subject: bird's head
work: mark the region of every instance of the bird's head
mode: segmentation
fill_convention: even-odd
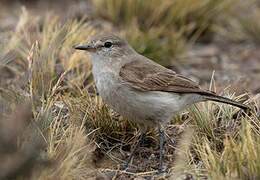
[[[134,52],[135,52],[127,42],[126,40],[122,39],[117,36],[110,34],[107,34],[103,35],[99,35],[92,38],[86,45],[80,46],[75,46],[74,48],[78,50],[84,50],[88,52],[90,56],[96,57],[93,59],[100,58],[105,60],[107,58],[114,58],[123,56],[128,55]]]

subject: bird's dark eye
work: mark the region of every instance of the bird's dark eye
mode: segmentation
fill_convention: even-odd
[[[105,42],[104,47],[109,48],[113,45],[112,44],[111,42]]]

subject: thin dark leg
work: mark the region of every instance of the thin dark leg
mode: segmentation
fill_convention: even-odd
[[[159,159],[159,163],[158,174],[162,173],[162,166],[163,160],[162,162],[163,158],[163,152],[164,138],[164,131],[160,129],[159,128],[159,133],[160,137],[159,142],[160,140],[159,144],[160,142],[160,150]]]
[[[128,165],[133,157],[136,151],[140,146],[143,141],[146,134],[147,133],[142,133],[139,138],[139,139],[132,152],[128,158],[125,163],[121,168],[121,170],[125,170],[128,166]]]

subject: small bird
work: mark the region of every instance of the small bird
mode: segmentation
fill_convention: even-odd
[[[128,165],[144,138],[146,132],[149,127],[155,127],[159,129],[160,139],[160,152],[158,173],[162,173],[162,163],[163,153],[162,155],[164,136],[163,125],[171,121],[172,117],[179,113],[192,104],[209,100],[229,104],[244,109],[248,109],[248,106],[218,95],[210,91],[201,89],[198,84],[186,77],[172,71],[139,54],[124,40],[113,34],[107,34],[103,35],[99,35],[91,39],[86,45],[73,47],[76,49],[87,51],[93,66],[93,73],[95,84],[100,95],[107,104],[121,115],[131,121],[137,123],[141,132],[140,137],[132,152],[120,170],[126,170]]]

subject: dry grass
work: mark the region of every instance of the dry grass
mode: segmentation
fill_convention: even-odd
[[[93,1],[95,13],[98,16],[113,23],[128,40],[133,47],[140,53],[168,66],[172,58],[177,56],[184,51],[184,47],[187,45],[186,42],[192,42],[196,40],[203,34],[209,42],[212,37],[211,29],[212,25],[217,23],[217,15],[225,13],[227,11],[234,1],[232,0],[223,1],[205,0],[198,1],[194,0],[186,0],[182,1],[176,0],[166,0],[162,1],[154,0],[150,1],[134,0],[125,1],[123,0],[114,0],[110,1],[102,0]]]
[[[257,117],[259,109],[257,102],[260,98],[256,96],[249,99],[248,103],[254,104],[257,108],[252,110],[251,115],[246,114],[233,107],[224,105],[212,106],[212,103],[206,103],[203,107],[192,109],[191,116],[195,123],[195,127],[197,132],[194,138],[194,146],[193,153],[189,155],[192,157],[190,162],[193,167],[199,166],[193,169],[198,174],[199,174],[197,170],[202,174],[213,179],[258,179],[259,175],[259,166],[257,163],[259,160],[259,137],[260,133],[259,128],[259,117]]]
[[[4,171],[0,165],[1,172],[8,172],[0,177],[15,177],[21,179],[87,179],[93,177],[101,176],[99,170],[108,166],[114,171],[117,171],[117,163],[105,164],[99,163],[100,159],[110,158],[117,162],[121,157],[125,158],[125,152],[131,150],[127,145],[132,145],[138,133],[135,126],[108,108],[96,93],[91,74],[91,65],[86,54],[74,51],[72,46],[83,43],[96,33],[92,26],[84,21],[70,20],[66,22],[60,22],[58,17],[53,14],[48,14],[45,18],[33,17],[24,9],[14,33],[8,44],[3,45],[3,54],[1,58],[0,70],[10,76],[0,78],[0,92],[1,122],[6,123],[6,117],[14,112],[18,104],[23,104],[28,101],[33,105],[24,112],[32,112],[32,116],[24,118],[22,111],[18,111],[18,115],[10,116],[15,123],[2,126],[13,130],[13,138],[15,150],[13,152],[18,158],[8,159],[19,167],[27,163],[28,174],[20,173],[19,168],[10,166],[10,171]],[[168,134],[174,134],[179,146],[176,161],[173,154],[167,156],[168,163],[173,165],[174,179],[188,174],[198,178],[221,179],[258,179],[260,170],[259,161],[260,141],[259,96],[251,95],[247,102],[254,110],[247,114],[233,107],[221,104],[203,103],[174,119],[176,126],[170,125],[166,128]],[[149,3],[145,1],[112,1],[106,9],[114,9],[114,14],[105,14],[107,18],[116,24],[123,22],[123,27],[135,23],[133,27],[126,30],[120,30],[140,52],[146,55],[152,52],[154,57],[161,56],[159,51],[169,57],[166,51],[170,51],[171,46],[182,49],[179,45],[187,41],[182,39],[187,36],[198,26],[203,28],[195,33],[199,34],[222,8],[222,6],[226,7],[225,3],[214,4],[209,0],[190,6],[191,1],[186,0],[184,4],[177,1],[164,1],[157,14],[148,16],[153,8],[158,6],[158,2]],[[32,143],[28,152],[35,152],[22,161],[18,161],[24,149],[21,145],[26,140],[30,143],[32,135],[39,139],[40,145]],[[152,140],[146,149],[146,154],[150,154],[155,139],[158,134],[151,132],[148,137]],[[132,15],[123,8],[123,3],[130,3],[128,8],[139,8],[144,11],[137,11]],[[194,133],[183,134],[183,140],[179,135],[187,125],[192,126]],[[97,157],[93,155],[97,147],[104,153],[111,151],[112,155],[108,153],[105,157]],[[147,156],[139,156],[140,165],[145,166],[144,161],[150,161]],[[247,98],[247,94],[237,97],[230,94],[230,98],[238,100]],[[25,126],[34,131],[21,131],[25,124],[16,122],[28,122]],[[142,20],[136,17],[148,17],[147,24],[142,24]],[[173,152],[176,147],[166,146],[167,152]],[[202,15],[207,19],[203,23],[198,21]],[[166,9],[168,13],[180,12],[169,16],[163,13]],[[97,1],[97,6],[103,7],[103,1]],[[0,145],[6,143],[7,139],[0,139]],[[180,25],[176,27],[171,27],[173,22]],[[3,155],[9,155],[4,150],[0,149]],[[142,43],[137,43],[135,38],[139,38]],[[139,176],[145,176],[149,173],[140,173]],[[188,29],[183,30],[183,22]],[[126,13],[118,19],[120,13]],[[214,7],[209,11],[209,5]],[[195,16],[197,11],[202,13]],[[165,42],[170,35],[169,42]],[[2,127],[1,132],[6,133]],[[137,13],[145,13],[141,16]],[[191,16],[196,20],[190,20]],[[178,3],[173,6],[172,2]],[[147,10],[142,8],[147,6]],[[175,28],[173,33],[171,28]],[[137,3],[135,7],[133,2]],[[14,124],[18,124],[17,128]]]
[[[39,17],[31,17],[27,11],[23,8],[23,13],[17,26],[12,38],[6,46],[6,54],[15,54],[12,56],[3,56],[2,61],[3,63],[2,68],[8,68],[17,69],[15,72],[15,77],[7,87],[3,85],[1,93],[5,107],[2,111],[5,114],[18,104],[24,103],[25,98],[32,102],[32,108],[33,118],[30,124],[37,124],[37,129],[46,147],[44,151],[38,150],[42,155],[36,158],[49,160],[51,165],[37,170],[34,164],[31,164],[31,177],[39,179],[55,179],[59,178],[66,179],[85,179],[95,174],[92,164],[91,153],[95,148],[87,130],[85,128],[83,117],[75,117],[68,107],[63,103],[63,99],[76,96],[79,100],[84,90],[87,94],[88,86],[85,90],[84,82],[90,75],[90,65],[87,58],[83,54],[75,53],[72,47],[83,39],[87,40],[94,31],[90,28],[86,28],[88,24],[78,21],[69,20],[65,23],[60,22],[58,17],[50,14],[44,18],[44,22],[41,25]]]

